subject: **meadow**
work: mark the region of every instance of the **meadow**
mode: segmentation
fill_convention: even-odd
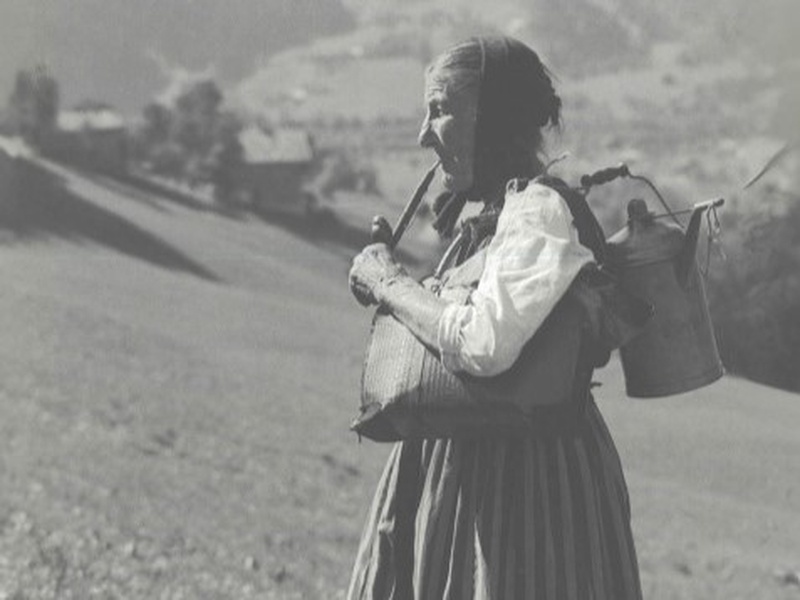
[[[227,215],[208,207],[188,205],[97,176],[79,173],[37,160],[3,191],[0,233],[0,324],[4,337],[0,351],[0,599],[342,598],[360,531],[388,446],[358,440],[347,428],[357,409],[359,378],[370,314],[351,299],[345,280],[352,249],[337,241],[246,215]],[[619,446],[630,485],[634,526],[645,594],[648,599],[788,599],[799,598],[800,540],[800,442],[796,430],[800,409],[797,396],[730,376],[696,393],[648,402],[626,398],[617,360],[599,374],[598,401]]]

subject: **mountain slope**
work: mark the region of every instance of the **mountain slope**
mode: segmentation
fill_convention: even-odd
[[[125,0],[79,0],[63,3],[40,0],[6,0],[0,8],[0,32],[4,51],[0,57],[0,96],[6,98],[11,89],[15,70],[43,61],[49,64],[62,89],[63,101],[69,105],[86,98],[110,102],[129,114],[135,114],[174,77],[184,72],[211,69],[222,83],[234,82],[277,51],[323,36],[339,33],[353,26],[353,19],[337,0],[233,0],[222,3],[214,0],[144,0],[133,2]]]
[[[23,234],[5,228],[0,235],[0,275],[6,284],[0,298],[0,489],[0,593],[80,599],[103,593],[110,597],[332,598],[345,586],[364,515],[388,447],[365,442],[360,445],[346,427],[356,410],[358,381],[370,313],[353,302],[346,287],[347,253],[256,220],[235,220],[100,179],[93,180],[53,165],[44,165],[84,212],[102,209],[115,218],[89,220],[94,228],[112,223],[115,233],[137,228],[154,252],[113,244],[99,231],[29,227]],[[648,598],[790,598],[797,592],[774,577],[773,570],[797,568],[799,443],[794,426],[800,418],[798,397],[729,377],[698,393],[663,400],[637,401],[624,398],[618,363],[602,370],[598,401],[616,438],[629,479],[643,581]],[[165,247],[199,267],[199,272],[156,260]],[[24,201],[37,204],[42,188]]]
[[[0,96],[8,96],[17,70],[44,60],[61,83],[63,101],[68,106],[86,98],[110,102],[129,114],[138,114],[144,105],[171,82],[198,70],[214,76],[226,87],[251,78],[273,55],[288,49],[314,48],[315,42],[325,42],[333,55],[360,46],[366,58],[391,57],[426,62],[434,53],[457,40],[479,33],[503,32],[515,35],[537,48],[562,76],[591,74],[647,62],[652,43],[667,40],[688,42],[703,60],[716,60],[755,51],[758,61],[776,61],[797,55],[798,48],[790,24],[798,20],[798,4],[792,0],[770,0],[756,5],[745,0],[717,0],[700,4],[683,0],[666,5],[652,0],[580,0],[566,4],[553,0],[504,0],[490,3],[461,0],[398,3],[385,0],[234,0],[222,3],[211,0],[141,0],[75,0],[66,4],[41,0],[6,0],[0,8],[0,32],[4,51],[0,57]],[[271,88],[282,87],[280,79],[271,78]],[[276,93],[276,89],[266,89],[265,97]],[[323,69],[320,80],[329,73]]]

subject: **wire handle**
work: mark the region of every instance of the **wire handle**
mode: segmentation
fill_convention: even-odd
[[[685,287],[688,283],[688,279],[692,267],[695,263],[695,257],[698,241],[701,222],[704,213],[708,210],[713,210],[725,203],[724,197],[696,203],[693,208],[689,224],[686,231],[686,236],[683,247],[677,258],[676,267],[676,277],[681,287]]]
[[[618,166],[601,169],[589,175],[582,176],[580,181],[582,187],[586,193],[594,186],[608,183],[618,178],[625,177],[645,183],[651,190],[662,204],[666,211],[678,225],[682,227],[682,225],[673,212],[662,195],[650,179],[640,175],[635,175],[631,173],[628,166],[624,163],[620,163]]]

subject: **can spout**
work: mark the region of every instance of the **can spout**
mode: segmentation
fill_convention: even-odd
[[[679,255],[678,255],[675,267],[677,280],[680,286],[685,289],[688,282],[692,267],[694,265],[699,236],[699,232],[702,216],[705,211],[711,208],[715,208],[724,204],[724,198],[720,198],[698,203],[694,205],[683,246]]]

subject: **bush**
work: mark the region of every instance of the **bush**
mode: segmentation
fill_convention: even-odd
[[[189,85],[178,97],[172,107],[154,102],[147,105],[143,112],[143,124],[134,138],[135,157],[159,174],[185,180],[192,186],[210,183],[214,185],[216,199],[226,202],[236,196],[236,173],[242,161],[242,149],[238,141],[238,135],[242,125],[237,115],[222,109],[223,94],[212,80],[203,80]]]
[[[800,371],[797,358],[800,353],[800,196],[772,189],[772,198],[762,198],[762,205],[776,206],[772,211],[746,214],[733,214],[725,222],[727,230],[740,232],[740,239],[725,244],[728,260],[711,268],[709,287],[709,299],[723,361],[729,371],[767,384],[800,392]]]
[[[313,186],[323,197],[331,197],[338,191],[348,191],[376,195],[380,195],[377,176],[374,166],[359,162],[349,155],[342,152],[331,152],[322,158],[320,172],[316,175]]]
[[[56,128],[57,117],[59,109],[59,85],[46,66],[41,64],[30,70],[21,70],[17,72],[14,88],[9,99],[8,106],[12,129],[33,145],[44,149]]]
[[[152,147],[149,152],[149,163],[153,172],[160,175],[178,179],[183,177],[187,160],[182,148],[176,144],[168,142]]]

